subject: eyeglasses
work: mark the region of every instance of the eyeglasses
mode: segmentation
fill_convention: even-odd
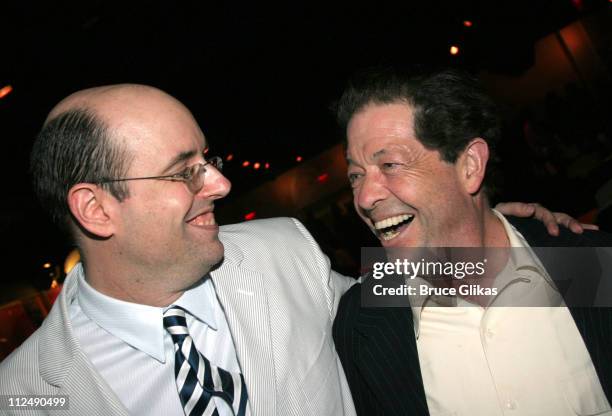
[[[203,188],[204,184],[205,173],[207,172],[206,166],[211,165],[221,172],[223,167],[223,162],[221,158],[217,156],[213,156],[206,159],[204,163],[198,163],[190,166],[178,173],[172,175],[141,177],[131,178],[109,179],[100,181],[99,184],[115,182],[138,180],[151,180],[149,179],[159,180],[180,181],[185,183],[193,194],[196,194]]]

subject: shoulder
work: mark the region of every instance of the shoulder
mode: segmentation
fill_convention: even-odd
[[[314,263],[325,262],[329,268],[329,262],[314,239],[302,224],[295,218],[282,217],[245,222],[221,227],[219,237],[226,248],[226,258],[239,258],[247,261],[251,260],[256,262],[253,267],[258,268],[259,261],[276,263],[294,261],[298,258],[306,258]]]
[[[273,241],[277,241],[301,239],[312,240],[312,237],[300,221],[294,218],[286,217],[273,218],[257,220],[221,226],[220,229],[220,237],[222,241],[227,240],[238,243],[250,243],[263,240],[268,242]]]
[[[310,271],[329,275],[330,264],[328,258],[323,253],[314,239],[302,224],[294,218],[283,217],[251,221],[221,227],[220,238],[225,247],[225,258],[230,261],[240,263],[245,267],[257,270],[274,265],[285,270],[289,268],[301,267]]]
[[[550,247],[612,247],[612,234],[606,232],[600,231],[585,230],[582,234],[576,234],[561,225],[559,236],[553,236],[549,235],[543,223],[538,220],[508,216],[505,218],[523,235],[530,245],[535,246]]]

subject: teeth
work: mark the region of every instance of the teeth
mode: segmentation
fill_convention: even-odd
[[[394,238],[398,235],[399,235],[399,231],[388,231],[390,232],[385,232],[381,234],[382,239],[386,241],[390,240]]]
[[[214,215],[201,214],[190,221],[191,224],[199,226],[205,226],[216,225],[216,223]]]
[[[390,227],[396,225],[413,217],[413,215],[405,214],[392,217],[379,221],[374,224],[376,230],[378,230]],[[385,234],[396,234],[389,238],[388,239],[395,237],[398,233],[383,233],[383,239]]]

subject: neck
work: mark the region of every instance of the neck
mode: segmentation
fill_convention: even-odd
[[[510,243],[506,231],[502,222],[487,205],[487,206],[483,213],[484,234],[483,245],[486,247],[509,247]]]
[[[159,307],[168,306],[178,299],[187,289],[198,281],[201,276],[190,279],[185,279],[185,275],[176,270],[162,270],[158,268],[154,270],[141,264],[136,265],[122,263],[119,256],[113,255],[103,252],[96,252],[95,255],[85,255],[84,267],[85,277],[90,286],[102,294],[127,302]]]
[[[465,232],[462,236],[464,247],[509,247],[509,241],[504,227],[501,221],[495,214],[490,207],[486,199],[480,195],[472,199],[470,210],[471,214],[468,214],[465,223]]]
[[[479,228],[477,228],[479,235],[480,247],[489,248],[494,248],[484,252],[488,261],[485,275],[471,281],[467,280],[462,282],[458,281],[453,281],[454,285],[466,284],[478,287],[488,288],[493,287],[497,276],[504,268],[508,260],[509,255],[508,250],[500,250],[497,248],[508,248],[510,245],[508,237],[502,222],[489,207],[487,201],[481,201],[481,205],[482,209],[479,210]],[[489,295],[472,295],[464,297],[470,301],[486,307],[495,296]]]

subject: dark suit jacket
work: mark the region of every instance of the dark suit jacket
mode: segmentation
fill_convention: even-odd
[[[412,312],[410,308],[365,308],[361,306],[361,285],[355,285],[345,294],[340,303],[333,329],[335,344],[346,374],[358,415],[383,415],[388,416],[429,415],[427,407],[413,327]],[[610,401],[612,397],[612,308],[570,307],[570,311],[584,340],[600,379],[603,389]],[[559,237],[551,237],[539,221],[510,217],[510,221],[533,247],[612,247],[612,235],[601,232],[585,231],[581,236],[562,229]],[[547,270],[574,268],[587,264],[598,268],[597,257],[593,250],[584,250],[587,257],[578,263],[574,260],[572,265],[557,261],[553,262],[540,258]]]

